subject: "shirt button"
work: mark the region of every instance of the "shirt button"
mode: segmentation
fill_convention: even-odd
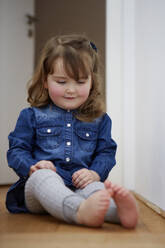
[[[68,156],[66,159],[66,162],[69,162],[70,160],[70,158]]]
[[[66,142],[67,146],[70,146],[71,144],[71,142]]]
[[[86,137],[89,137],[90,136],[89,133],[86,133]]]
[[[67,123],[67,127],[71,127],[71,124],[69,123]]]
[[[70,110],[67,110],[67,112],[70,112]]]
[[[47,133],[51,133],[51,129],[47,129]]]

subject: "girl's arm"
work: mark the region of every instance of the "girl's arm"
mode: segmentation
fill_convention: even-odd
[[[33,165],[38,161],[33,158],[33,151],[35,132],[35,121],[33,111],[30,107],[26,109],[22,110],[17,121],[16,126],[14,131],[10,133],[8,137],[9,141],[9,149],[7,153],[7,158],[9,166],[9,167],[14,168],[13,169],[19,177],[24,177],[28,176],[30,169],[30,167]]]
[[[72,179],[73,185],[77,188],[82,188],[86,187],[89,183],[91,183],[95,181],[100,181],[104,182],[107,177],[108,177],[109,173],[115,164],[116,162],[115,157],[117,145],[116,144],[111,137],[111,120],[107,114],[105,114],[102,119],[102,121],[99,128],[99,132],[98,136],[97,145],[91,165],[88,170],[85,168],[77,171],[72,175]]]
[[[106,114],[105,114],[100,125],[99,130],[97,145],[93,159],[92,163],[89,169],[95,171],[100,177],[100,181],[104,182],[107,177],[108,177],[109,173],[113,167],[116,163],[115,157],[117,146],[115,142],[111,137],[111,131],[112,123],[110,117]]]

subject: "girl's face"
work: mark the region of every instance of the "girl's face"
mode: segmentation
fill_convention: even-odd
[[[45,83],[45,88],[49,89],[48,90],[49,95],[54,104],[61,108],[68,110],[71,110],[76,109],[86,101],[89,95],[92,84],[92,82],[91,75],[88,75],[88,78],[81,78],[77,81],[74,80],[76,79],[71,78],[66,74],[63,63],[63,59],[62,58],[58,58],[54,63],[54,67],[53,74],[49,74]]]

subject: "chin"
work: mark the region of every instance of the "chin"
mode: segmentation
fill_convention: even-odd
[[[71,106],[67,105],[69,106],[59,106],[63,109],[68,110],[73,110],[78,108],[79,107]]]

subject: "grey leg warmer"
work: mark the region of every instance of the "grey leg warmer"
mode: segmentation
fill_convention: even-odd
[[[83,189],[79,189],[74,192],[76,193],[85,198],[85,199],[87,198],[94,193],[100,190],[105,189],[104,184],[105,183],[99,182],[94,182],[90,184],[89,184]],[[105,221],[113,223],[120,223],[120,220],[117,213],[117,208],[115,203],[113,199],[111,199],[110,202],[110,206],[105,216]]]
[[[47,169],[40,169],[33,173],[29,178],[26,183],[25,188],[25,199],[26,205],[30,212],[35,213],[42,213],[45,211],[57,218],[63,220],[67,222],[72,222],[77,223],[76,216],[77,211],[82,201],[84,201],[84,197],[75,193],[65,186],[63,181],[61,177],[56,173],[51,170]]]

